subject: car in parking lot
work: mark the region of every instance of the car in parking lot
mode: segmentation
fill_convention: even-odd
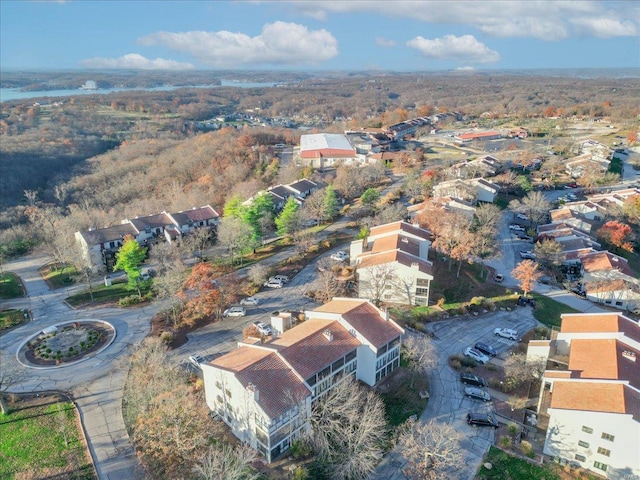
[[[494,277],[494,281],[497,283],[501,283],[504,279],[504,276],[501,274],[496,274]]]
[[[234,306],[227,309],[223,312],[223,317],[241,317],[246,315],[246,311],[244,307],[240,306]]]
[[[515,216],[519,219],[527,221],[530,219],[525,215],[521,213],[519,213]]]
[[[196,354],[195,354],[188,357],[189,362],[194,366],[199,369],[201,368],[201,364],[206,362],[205,358],[200,355]]]
[[[520,257],[524,259],[529,259],[533,260],[536,259],[536,255],[534,252],[530,251],[524,251],[520,252]]]
[[[518,340],[518,336],[517,331],[507,328],[495,328],[493,333],[497,336],[508,339],[513,340]]]
[[[494,416],[488,413],[478,412],[469,412],[467,415],[467,424],[468,424],[474,427],[483,426],[488,426],[496,429],[500,426]]]
[[[263,335],[267,336],[272,335],[272,331],[271,326],[259,321],[255,321],[253,324],[261,335]]]
[[[269,279],[268,281],[264,283],[264,286],[270,288],[282,288],[284,283],[279,280],[273,279]]]
[[[275,280],[285,284],[289,282],[289,277],[285,275],[274,275],[276,276],[271,276],[269,279],[269,281]]]
[[[492,356],[494,357],[498,355],[497,351],[494,348],[487,344],[482,342],[476,342],[474,346],[475,349],[487,355]]]
[[[488,386],[487,381],[483,378],[475,375],[469,372],[462,372],[460,375],[460,379],[462,383],[479,387],[484,387]]]
[[[259,301],[258,298],[254,297],[249,297],[242,299],[240,302],[241,305],[248,306],[254,306],[258,305]]]
[[[492,400],[491,399],[490,395],[485,391],[479,388],[475,387],[467,387],[463,390],[466,397],[487,402]]]
[[[467,347],[463,352],[465,356],[471,358],[479,363],[483,364],[489,361],[489,357],[481,352],[471,347]]]
[[[520,225],[516,224],[511,224],[510,226],[509,224],[509,229],[516,231],[522,232],[526,231],[526,229]]]
[[[348,258],[348,254],[344,251],[339,251],[332,254],[330,258],[335,261],[340,261],[340,262],[344,261]]]

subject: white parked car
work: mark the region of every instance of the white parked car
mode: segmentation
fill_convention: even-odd
[[[254,297],[249,297],[242,299],[240,302],[241,305],[248,306],[254,306],[258,305],[259,301],[258,298]]]
[[[223,316],[226,317],[241,317],[246,315],[246,311],[244,307],[240,306],[234,306],[227,309],[223,312]]]
[[[274,280],[279,281],[282,283],[288,283],[289,281],[289,277],[285,275],[276,275],[271,277],[270,276],[269,281],[270,281]]]
[[[205,362],[205,358],[200,355],[195,354],[188,357],[189,361],[189,362],[197,368],[201,369],[201,364]]]
[[[525,221],[530,219],[525,215],[521,213],[519,213],[515,216],[519,219],[524,220],[525,220]]]
[[[520,231],[522,232],[526,231],[526,229],[520,225],[516,224],[511,224],[510,226],[509,224],[509,229],[516,231]]]
[[[534,260],[536,259],[536,255],[534,252],[530,251],[524,251],[520,252],[520,257],[524,259],[529,259]]]
[[[282,288],[283,286],[283,282],[279,281],[281,280],[271,279],[270,279],[266,282],[264,284],[265,287],[272,288]]]
[[[489,357],[478,350],[475,349],[471,347],[467,347],[464,351],[464,355],[471,358],[479,363],[483,364],[489,361]]]
[[[257,321],[253,323],[253,324],[259,332],[259,333],[263,335],[268,336],[272,334],[272,330],[270,326],[262,322],[258,321]]]
[[[344,251],[338,251],[331,255],[331,259],[336,261],[340,261],[340,262],[344,261],[348,258],[348,254]]]
[[[518,340],[518,336],[517,331],[507,328],[495,328],[494,330],[494,334],[503,338],[506,338],[514,341]]]

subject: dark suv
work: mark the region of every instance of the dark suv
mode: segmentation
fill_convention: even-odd
[[[479,350],[484,353],[491,356],[496,357],[498,353],[497,352],[494,348],[485,343],[477,342],[474,347],[475,349]]]
[[[467,415],[467,423],[475,427],[482,426],[487,426],[492,427],[496,429],[499,427],[499,424],[491,414],[476,412],[469,412]]]
[[[462,383],[475,386],[481,387],[485,387],[488,385],[485,379],[468,372],[464,372],[460,374],[460,379]]]

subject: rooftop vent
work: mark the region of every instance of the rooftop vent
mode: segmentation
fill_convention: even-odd
[[[326,330],[322,332],[324,336],[329,342],[332,342],[333,340],[333,334],[330,330]]]
[[[623,351],[622,354],[623,357],[628,359],[634,362],[636,361],[636,356],[635,352],[629,351]]]

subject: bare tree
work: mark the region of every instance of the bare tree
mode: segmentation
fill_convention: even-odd
[[[383,450],[383,445],[386,439],[386,424],[384,406],[380,398],[374,393],[359,386],[353,378],[349,376],[333,387],[326,396],[314,404],[311,418],[312,442],[318,455],[320,465],[324,467],[329,478],[337,480],[347,480],[364,479],[375,469]]]
[[[217,480],[221,479],[230,480],[254,480],[260,478],[260,473],[251,467],[251,463],[256,460],[257,455],[255,450],[245,445],[233,447],[227,444],[223,444],[218,448],[211,446],[205,452],[197,461],[193,470],[198,480]]]
[[[547,199],[543,193],[539,191],[530,191],[522,200],[513,200],[509,205],[513,210],[527,215],[534,226],[540,224],[546,217],[551,207],[551,203]]]
[[[514,388],[527,382],[541,379],[546,368],[546,360],[539,357],[535,357],[527,362],[526,354],[515,354],[509,356],[504,362],[503,366],[505,373],[508,386]]]
[[[411,388],[413,386],[416,375],[425,375],[431,370],[437,366],[438,357],[432,341],[428,336],[421,334],[407,334],[402,345],[406,356],[409,360],[409,367],[414,374],[411,381]]]
[[[455,478],[455,470],[462,464],[463,458],[461,443],[462,436],[450,424],[437,423],[433,420],[429,423],[415,424],[411,422],[406,426],[406,430],[400,437],[400,444],[402,448],[403,454],[408,461],[407,469],[412,478],[436,480]]]
[[[161,303],[168,313],[175,329],[178,327],[180,322],[180,314],[184,305],[184,300],[178,294],[181,290],[184,280],[184,268],[176,268],[167,270],[154,279],[154,287],[157,293],[155,298],[158,303]]]
[[[341,289],[340,283],[337,279],[333,271],[329,269],[320,272],[313,284],[313,286],[316,292],[316,300],[325,303],[332,299],[334,297],[340,295]]]
[[[266,264],[262,263],[257,263],[248,268],[248,278],[253,284],[257,286],[261,286],[265,282],[269,275],[269,268]]]
[[[359,295],[370,299],[376,306],[380,305],[385,295],[385,291],[395,289],[396,276],[396,269],[394,265],[390,263],[386,263],[373,266],[365,269],[361,269],[357,271],[359,290]]]

